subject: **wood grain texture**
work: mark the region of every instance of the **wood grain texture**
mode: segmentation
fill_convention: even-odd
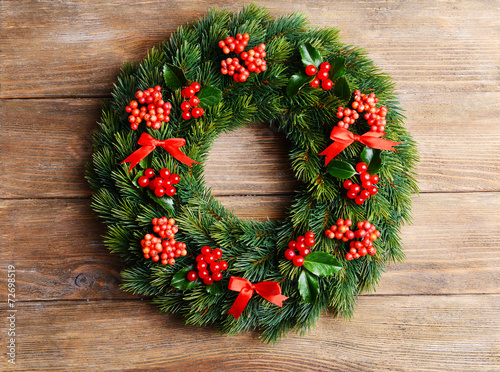
[[[364,297],[359,300],[356,316],[349,322],[323,313],[316,328],[303,338],[292,334],[277,345],[271,347],[260,342],[257,333],[249,333],[233,337],[218,336],[214,328],[200,328],[184,326],[177,317],[160,315],[150,303],[137,301],[102,302],[38,302],[22,303],[17,305],[18,355],[17,371],[93,370],[176,371],[356,371],[364,370],[433,371],[498,371],[500,360],[500,318],[496,316],[500,308],[500,296],[451,296],[441,297],[427,296],[397,297],[386,296],[382,297]]]
[[[96,129],[102,103],[102,99],[68,99],[28,100],[0,100],[0,174],[0,198],[39,197],[81,197],[90,195],[90,190],[84,176],[84,163],[90,161],[92,148],[92,132]],[[500,190],[500,135],[497,121],[491,119],[500,117],[500,93],[487,93],[403,95],[403,104],[407,111],[407,127],[418,143],[421,159],[417,172],[422,192],[453,191],[477,191]],[[297,188],[288,158],[289,145],[283,135],[275,132],[265,125],[255,124],[221,136],[216,141],[206,164],[206,180],[214,195],[267,195],[290,194]],[[469,105],[469,110],[463,110],[461,99],[465,99]],[[462,113],[458,121],[457,112]]]
[[[74,200],[57,199],[53,200],[5,200],[0,202],[0,219],[6,232],[3,236],[5,247],[0,252],[0,262],[16,265],[20,300],[99,299],[120,299],[134,297],[121,291],[119,273],[123,266],[116,257],[109,255],[101,240],[105,228],[95,218],[88,205],[88,199]],[[500,243],[500,220],[491,216],[497,216],[500,209],[500,193],[487,193],[461,194],[441,194],[439,198],[431,194],[424,194],[414,200],[415,225],[405,227],[402,236],[408,258],[405,262],[389,267],[376,293],[388,295],[447,294],[500,294],[500,258],[498,254]],[[242,218],[252,218],[260,220],[283,218],[285,211],[284,206],[291,202],[285,197],[271,196],[240,196],[236,197],[219,197],[220,201]],[[0,277],[0,294],[6,295],[6,277]],[[24,227],[29,225],[29,234]]]
[[[234,11],[242,5],[226,0],[214,2],[197,2],[196,6],[177,0],[122,1],[114,0],[103,2],[98,0],[64,1],[2,0],[1,65],[2,72],[0,97],[48,97],[108,95],[121,65],[125,61],[137,61],[144,57],[147,50],[162,41],[180,25],[198,19],[210,5],[225,6]],[[275,16],[295,11],[303,11],[316,26],[334,26],[339,28],[344,41],[367,49],[374,60],[387,72],[392,75],[402,91],[415,92],[470,92],[499,91],[500,42],[498,24],[498,2],[478,0],[463,2],[435,1],[431,0],[402,2],[389,0],[356,3],[352,1],[319,2],[312,0],[291,3],[284,0],[260,1],[259,5],[267,6]]]

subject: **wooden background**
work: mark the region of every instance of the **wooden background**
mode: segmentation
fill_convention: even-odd
[[[83,176],[83,166],[91,157],[91,133],[96,129],[102,101],[108,98],[122,62],[143,59],[147,50],[169,36],[178,26],[201,17],[212,2],[204,1],[126,0],[1,0],[0,174],[1,268],[0,370],[38,371],[59,370],[277,371],[386,370],[500,370],[500,1],[383,0],[375,1],[260,1],[275,15],[302,10],[316,26],[339,26],[344,41],[366,48],[380,67],[394,77],[407,118],[407,126],[418,142],[422,160],[418,169],[421,194],[414,198],[414,225],[404,228],[403,237],[408,260],[388,269],[376,293],[360,296],[356,316],[349,322],[324,313],[316,328],[303,338],[293,334],[274,347],[260,343],[257,332],[230,338],[217,335],[216,329],[183,326],[179,318],[161,315],[149,301],[123,292],[119,289],[121,263],[102,245],[103,226],[89,209],[90,190]],[[281,136],[260,124],[219,137],[205,172],[214,194],[241,217],[278,219],[284,215],[294,185]],[[7,268],[9,264],[16,266],[16,366],[7,364]],[[226,0],[215,3],[235,11],[244,4]]]

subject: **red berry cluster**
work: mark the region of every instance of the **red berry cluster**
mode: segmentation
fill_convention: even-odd
[[[250,72],[244,67],[239,64],[239,58],[228,58],[220,63],[222,67],[220,72],[225,75],[228,74],[233,77],[234,81],[245,82],[249,76]]]
[[[339,107],[337,113],[337,117],[342,120],[338,122],[338,127],[346,129],[355,122],[355,120],[359,118],[360,113],[365,112],[364,116],[371,128],[371,131],[380,132],[384,132],[386,123],[387,108],[383,106],[377,108],[376,105],[379,101],[374,92],[367,95],[362,93],[357,89],[353,94],[353,98],[354,100],[351,105],[352,109],[348,108]]]
[[[157,237],[152,234],[146,234],[141,241],[141,245],[143,248],[144,257],[147,259],[151,258],[155,262],[160,260],[163,265],[175,265],[175,258],[187,255],[186,244],[181,242],[176,242],[175,235],[178,231],[178,228],[173,218],[162,217],[152,219],[153,231],[161,237]]]
[[[337,126],[341,128],[348,129],[350,125],[354,124],[357,119],[359,118],[359,114],[356,110],[352,110],[348,108],[338,107],[337,112],[337,117],[342,120],[338,122]]]
[[[332,225],[331,228],[325,231],[325,236],[331,239],[335,238],[339,240],[341,239],[345,242],[352,240],[355,236],[354,232],[349,228],[352,224],[352,220],[348,219],[337,219],[336,225]]]
[[[374,92],[367,95],[362,93],[357,89],[354,93],[354,101],[351,105],[353,109],[357,110],[359,112],[366,112],[364,116],[371,128],[371,131],[380,132],[384,132],[386,123],[387,108],[384,106],[377,108],[376,105],[379,101]]]
[[[208,246],[204,246],[201,250],[201,254],[198,255],[196,259],[197,263],[197,267],[198,273],[196,271],[192,271],[188,272],[187,277],[188,281],[195,281],[198,277],[202,279],[205,285],[211,285],[215,281],[220,281],[222,278],[222,271],[227,270],[228,265],[226,261],[221,260],[222,256],[222,251],[218,248],[212,249]]]
[[[149,88],[143,92],[139,90],[134,94],[138,101],[134,100],[130,101],[129,105],[125,109],[127,113],[131,113],[127,120],[130,122],[132,130],[137,130],[139,125],[143,119],[146,120],[146,126],[157,130],[161,128],[162,122],[167,122],[170,120],[169,115],[172,107],[170,103],[163,100],[160,86],[156,86],[155,88]],[[139,104],[147,104],[147,106],[143,106],[139,108]]]
[[[137,182],[140,187],[148,187],[154,192],[157,197],[162,197],[165,195],[170,196],[174,196],[176,192],[174,185],[178,184],[180,178],[178,174],[172,174],[168,169],[164,168],[160,170],[160,175],[155,178],[155,173],[153,169],[149,168],[144,171],[144,175],[138,178]]]
[[[360,241],[350,241],[350,249],[348,253],[346,253],[345,258],[350,261],[350,260],[365,256],[368,254],[372,256],[376,254],[376,249],[373,245],[373,241],[374,241],[382,234],[377,230],[375,226],[367,221],[362,221],[357,224],[358,229],[354,232],[354,236],[359,239],[363,239]]]
[[[266,57],[265,44],[260,44],[247,52],[243,50],[248,44],[250,37],[248,33],[241,34],[239,33],[234,37],[228,37],[224,40],[219,41],[219,47],[223,48],[223,53],[227,54],[232,51],[240,55],[242,61],[244,61],[246,68],[242,66],[237,58],[228,58],[225,60],[221,61],[221,73],[224,75],[228,75],[233,76],[234,81],[239,82],[244,82],[248,79],[250,72],[259,73],[267,69],[267,64],[264,58]]]
[[[182,117],[184,120],[188,120],[192,117],[196,118],[200,117],[204,114],[204,110],[200,107],[195,107],[199,105],[200,101],[198,97],[194,95],[200,91],[201,87],[199,83],[193,82],[191,85],[182,89],[181,94],[182,97],[189,100],[181,103]]]
[[[349,180],[344,181],[343,187],[348,190],[347,195],[348,199],[354,199],[356,204],[360,205],[371,196],[377,194],[378,189],[375,185],[379,180],[378,175],[370,175],[367,171],[367,165],[363,162],[361,162],[356,165],[356,171],[359,172],[359,176],[361,181],[361,186],[358,185]]]
[[[288,260],[293,260],[293,264],[296,266],[302,266],[304,263],[304,257],[311,253],[311,249],[310,248],[314,246],[315,242],[315,234],[311,231],[307,231],[304,236],[299,236],[296,241],[290,241],[288,245],[289,249],[285,250],[285,258]],[[296,254],[295,250],[299,250],[299,254]]]
[[[234,52],[238,54],[244,51],[245,48],[248,44],[250,37],[248,33],[243,34],[239,33],[234,37],[228,37],[224,40],[219,41],[218,45],[222,50],[224,54],[229,54],[230,52]]]
[[[324,90],[328,90],[332,89],[333,85],[332,80],[328,79],[329,73],[331,66],[328,62],[321,63],[319,71],[317,69],[314,65],[308,65],[305,71],[308,76],[312,76],[316,75],[313,81],[309,83],[311,87],[315,88],[320,86],[320,80],[321,82],[321,86]]]

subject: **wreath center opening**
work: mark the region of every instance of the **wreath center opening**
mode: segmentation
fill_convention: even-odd
[[[293,198],[293,192],[298,188],[298,183],[293,174],[288,156],[291,144],[286,138],[284,134],[266,124],[260,123],[253,123],[235,131],[221,134],[214,142],[205,165],[205,175],[206,185],[212,189],[212,194],[225,206],[233,210],[237,216],[244,219],[267,220],[279,220],[284,218]]]

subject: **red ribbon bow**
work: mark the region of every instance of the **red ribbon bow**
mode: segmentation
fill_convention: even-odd
[[[200,163],[191,159],[178,149],[186,144],[185,138],[172,138],[164,140],[158,140],[146,133],[143,133],[137,143],[143,147],[141,147],[130,155],[123,161],[121,163],[131,162],[129,173],[137,164],[151,153],[158,146],[162,147],[176,159],[181,162],[190,166],[194,163]]]
[[[327,166],[330,161],[351,144],[356,141],[360,142],[367,146],[375,149],[395,151],[394,146],[402,143],[379,138],[385,134],[384,132],[378,132],[370,131],[360,136],[353,133],[343,128],[338,127],[334,127],[331,133],[330,138],[336,142],[332,144],[320,153],[317,155],[326,155],[325,166]]]
[[[285,300],[289,298],[281,294],[281,288],[279,283],[270,281],[253,284],[249,281],[245,279],[231,276],[228,288],[234,291],[240,292],[234,303],[228,313],[232,315],[237,319],[238,319],[255,291],[261,296],[270,302],[280,307],[282,307],[284,299]]]

